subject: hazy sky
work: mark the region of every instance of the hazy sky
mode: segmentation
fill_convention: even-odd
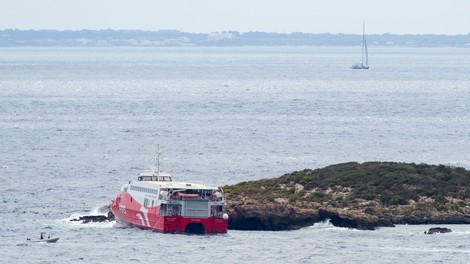
[[[0,29],[46,29],[69,30],[92,29],[134,29],[153,30],[174,29],[187,32],[205,33],[230,30],[243,32],[254,31],[261,31],[285,33],[295,32],[316,33],[360,33],[362,29],[362,20],[366,21],[367,33],[418,34],[446,34],[450,35],[470,33],[470,0],[308,0],[163,0],[0,0]]]

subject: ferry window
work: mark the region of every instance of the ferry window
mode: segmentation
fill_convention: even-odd
[[[211,206],[211,216],[220,217],[223,215],[223,206]]]
[[[173,205],[168,205],[168,208],[167,215],[173,216],[177,216],[181,215],[181,209],[182,209],[181,205],[171,204]]]
[[[166,209],[167,205],[166,204],[162,204],[160,207],[160,215],[165,215],[166,213]]]

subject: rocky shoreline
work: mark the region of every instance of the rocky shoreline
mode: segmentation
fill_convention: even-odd
[[[323,208],[316,210],[312,210],[297,208],[291,205],[259,204],[239,204],[235,205],[229,202],[230,208],[228,212],[229,216],[229,229],[236,230],[268,230],[273,231],[294,230],[313,225],[315,223],[329,220],[332,225],[339,227],[353,228],[360,230],[374,230],[380,227],[393,227],[398,224],[470,224],[470,214],[454,213],[441,213],[417,211],[398,214],[373,215],[358,211],[333,208]]]

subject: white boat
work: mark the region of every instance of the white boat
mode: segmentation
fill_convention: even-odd
[[[361,63],[355,64],[350,67],[352,69],[369,69],[368,60],[368,53],[366,41],[365,36],[365,22],[363,22],[363,30],[362,49],[362,56]]]
[[[30,242],[34,242],[51,243],[55,243],[60,239],[57,237],[52,237],[54,238],[34,239],[26,239]]]

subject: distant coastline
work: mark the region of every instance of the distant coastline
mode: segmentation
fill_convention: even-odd
[[[189,33],[176,30],[145,31],[139,30],[90,30],[68,31],[46,30],[27,30],[7,29],[0,31],[0,47],[35,46],[96,47],[119,46],[154,47],[179,47],[183,46],[220,47],[255,46],[356,46],[361,44],[361,38],[359,34],[336,34],[288,33],[250,32],[242,33],[235,31],[229,31],[209,33]],[[470,47],[470,34],[462,35],[399,35],[386,33],[367,35],[367,41],[370,46],[432,47]]]

